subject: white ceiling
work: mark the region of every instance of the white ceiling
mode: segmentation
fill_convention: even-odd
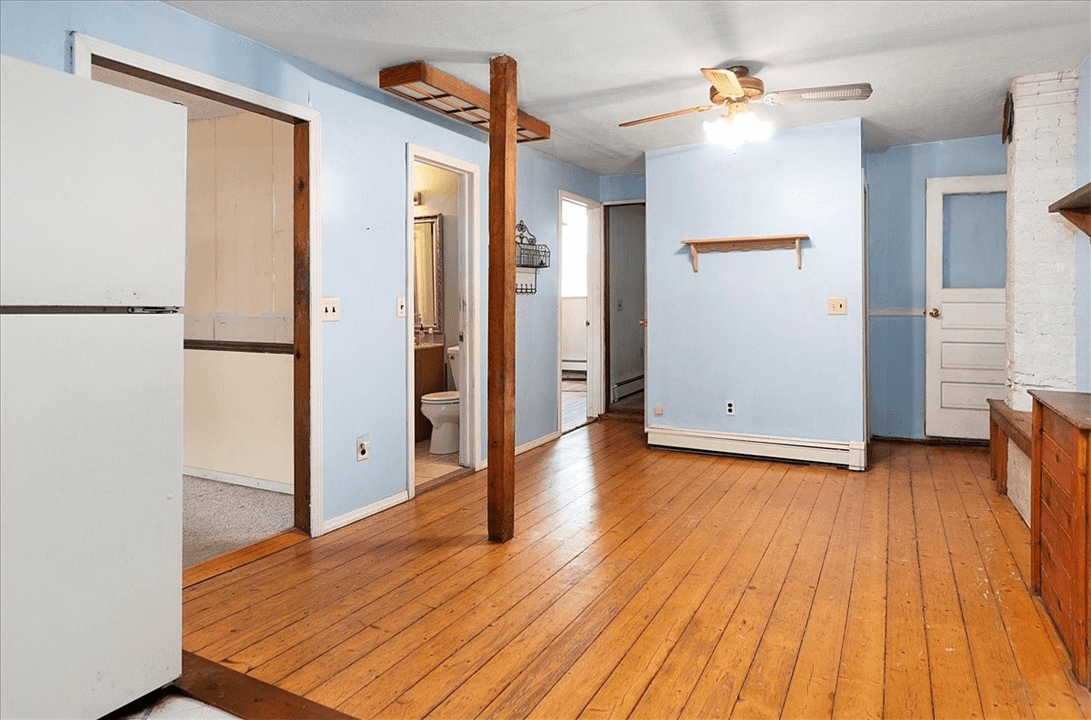
[[[875,92],[866,102],[756,108],[779,129],[862,116],[867,149],[999,133],[1002,103],[1011,77],[1077,67],[1091,51],[1091,2],[681,2],[402,2],[379,2],[167,0],[180,9],[374,88],[381,68],[421,60],[487,91],[489,58],[503,53],[518,60],[520,108],[552,124],[553,139],[533,144],[539,151],[603,175],[643,171],[643,151],[703,141],[701,123],[719,111],[685,116],[630,128],[617,128],[620,122],[707,103],[708,86],[698,68],[744,64],[764,80],[767,91],[869,81]]]

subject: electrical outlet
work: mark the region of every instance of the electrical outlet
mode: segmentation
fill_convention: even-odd
[[[734,402],[729,400],[725,402],[725,415],[732,416],[735,414],[735,407]]]
[[[843,297],[830,297],[828,300],[828,315],[847,315],[847,299]]]
[[[396,316],[400,318],[404,318],[407,316],[406,297],[398,297],[396,300]]]
[[[369,436],[366,434],[356,439],[356,461],[361,462],[369,459],[370,453],[370,443]]]
[[[340,311],[339,298],[333,297],[324,297],[322,300],[322,322],[337,322],[340,318]]]
[[[664,408],[661,406],[656,406],[654,409],[654,415],[657,416],[663,416],[664,414]]]

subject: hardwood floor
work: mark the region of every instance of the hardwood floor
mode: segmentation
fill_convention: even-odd
[[[986,449],[882,443],[874,447],[869,472],[647,449],[639,424],[604,419],[517,458],[516,537],[502,546],[486,541],[484,472],[456,480],[373,517],[191,586],[184,591],[184,649],[356,717],[791,717],[1015,717],[1088,718],[1091,695],[1070,680],[1069,662],[1040,603],[1028,593],[1029,534],[1010,502],[991,490]]]

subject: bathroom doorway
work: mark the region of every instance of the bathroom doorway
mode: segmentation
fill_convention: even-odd
[[[476,166],[411,145],[408,158],[409,200],[408,204],[406,321],[408,338],[409,458],[408,486],[410,494],[447,482],[481,467],[480,424],[478,371],[476,366],[478,326],[476,270],[478,262],[478,170]]]

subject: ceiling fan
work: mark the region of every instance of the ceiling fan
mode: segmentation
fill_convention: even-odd
[[[698,106],[643,118],[619,124],[619,127],[628,127],[687,114],[705,112],[716,107],[726,107],[731,114],[746,112],[751,101],[772,105],[857,100],[867,99],[872,93],[871,84],[863,83],[814,87],[765,93],[763,80],[755,76],[751,76],[746,66],[737,65],[726,69],[704,68],[700,70],[711,83],[709,97],[711,104]]]

